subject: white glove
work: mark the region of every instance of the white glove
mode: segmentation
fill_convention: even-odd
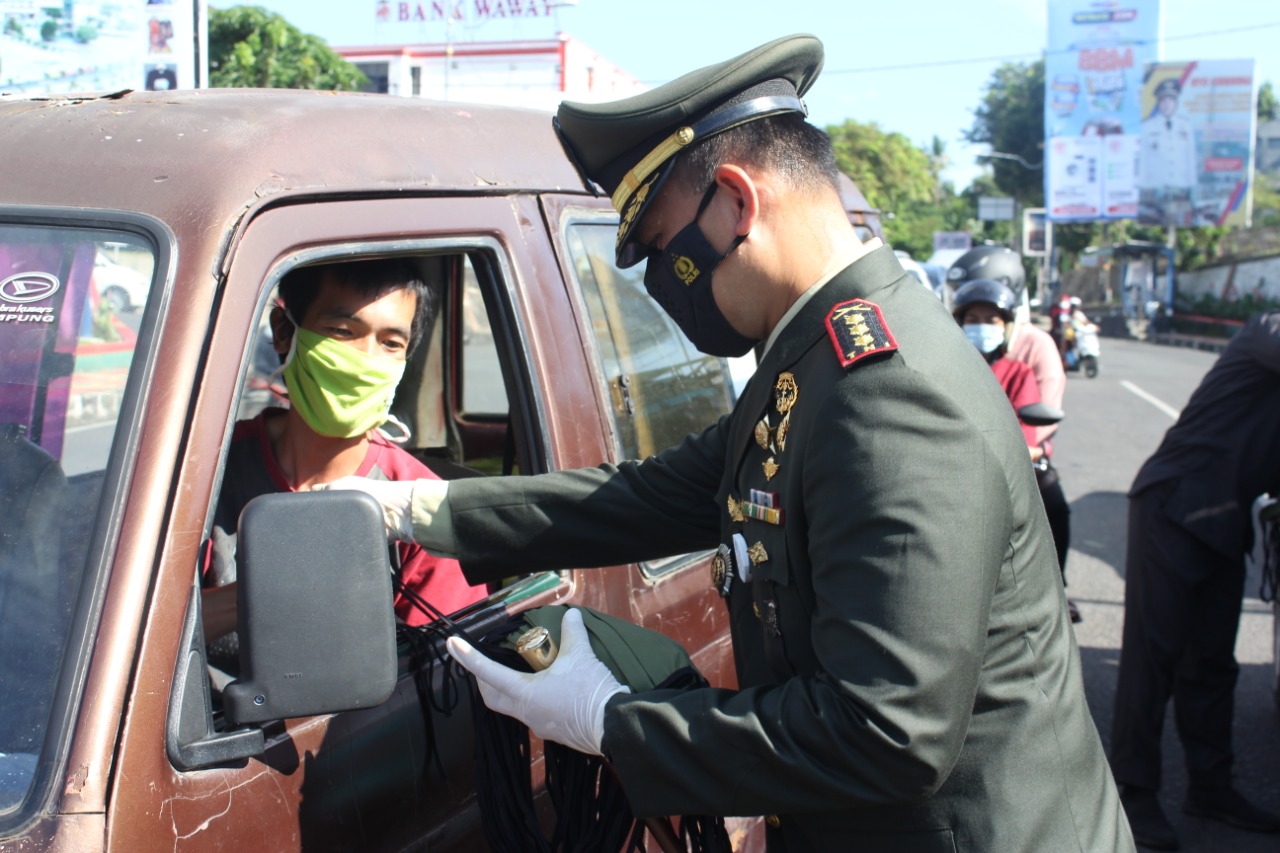
[[[342,477],[330,483],[315,486],[313,490],[344,489],[362,491],[376,498],[382,509],[388,541],[414,542],[411,508],[414,488],[417,482],[413,480],[399,481],[376,480],[357,476]]]
[[[450,637],[447,642],[448,652],[475,676],[485,703],[490,709],[521,721],[538,737],[560,743],[585,754],[601,755],[605,705],[609,698],[621,692],[631,693],[593,653],[580,611],[571,608],[563,617],[559,654],[548,669],[532,674],[518,671],[492,661],[459,637]]]

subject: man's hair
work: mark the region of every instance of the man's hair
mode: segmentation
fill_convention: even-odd
[[[716,135],[685,152],[675,167],[677,179],[698,191],[714,183],[716,169],[722,164],[732,161],[744,162],[779,175],[793,189],[815,191],[830,187],[838,193],[838,170],[830,137],[823,131],[805,121],[799,113],[788,113],[745,123]]]
[[[316,297],[326,274],[331,274],[338,285],[358,291],[363,295],[379,297],[396,290],[406,289],[416,297],[416,305],[407,349],[410,354],[420,341],[429,333],[439,309],[440,301],[440,290],[426,284],[416,266],[406,258],[383,258],[377,259],[310,265],[295,268],[284,275],[278,286],[278,293],[283,306],[296,323],[300,323]]]

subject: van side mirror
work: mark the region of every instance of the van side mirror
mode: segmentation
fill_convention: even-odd
[[[241,675],[223,689],[223,705],[227,720],[236,725],[371,707],[387,701],[396,686],[398,665],[389,558],[382,512],[375,499],[358,491],[336,490],[265,495],[252,500],[244,509],[239,520],[237,551],[237,598]]]

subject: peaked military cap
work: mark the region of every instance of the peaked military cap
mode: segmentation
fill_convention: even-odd
[[[1174,78],[1169,78],[1161,81],[1155,88],[1154,94],[1157,99],[1165,97],[1172,97],[1177,98],[1180,94],[1181,87],[1179,81]]]
[[[698,69],[646,93],[600,105],[562,101],[554,123],[566,150],[586,179],[601,185],[622,217],[615,246],[618,266],[630,267],[645,257],[630,238],[634,228],[663,183],[683,150],[720,132],[751,121],[788,112],[807,113],[801,98],[812,84],[823,66],[822,42],[810,35],[794,35],[773,41],[724,62]]]

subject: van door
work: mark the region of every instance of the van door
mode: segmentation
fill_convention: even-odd
[[[180,650],[194,623],[192,596],[234,422],[276,394],[261,361],[260,327],[275,284],[287,269],[315,262],[395,255],[415,259],[445,293],[445,309],[422,364],[414,366],[413,393],[396,401],[428,445],[412,447],[425,461],[438,452],[449,464],[481,474],[493,461],[495,442],[475,438],[486,430],[501,433],[496,470],[535,471],[598,462],[608,451],[574,316],[534,198],[514,197],[326,201],[275,207],[254,215],[231,250],[190,423],[152,598],[152,608],[119,750],[107,824],[110,849],[136,849],[401,850],[429,841],[433,850],[483,850],[475,806],[469,695],[454,670],[438,665],[443,633],[430,627],[402,632],[402,672],[391,700],[378,708],[276,722],[265,727],[265,752],[234,764],[183,768],[176,761],[174,687],[187,681]],[[598,606],[607,604],[602,573],[575,587],[568,573],[516,578],[479,604],[452,616],[481,634],[513,608],[574,598]],[[462,298],[468,274],[483,305],[485,335],[463,341]],[[466,382],[473,399],[506,401],[507,410],[486,421],[458,407]],[[214,690],[213,730],[222,731]]]

